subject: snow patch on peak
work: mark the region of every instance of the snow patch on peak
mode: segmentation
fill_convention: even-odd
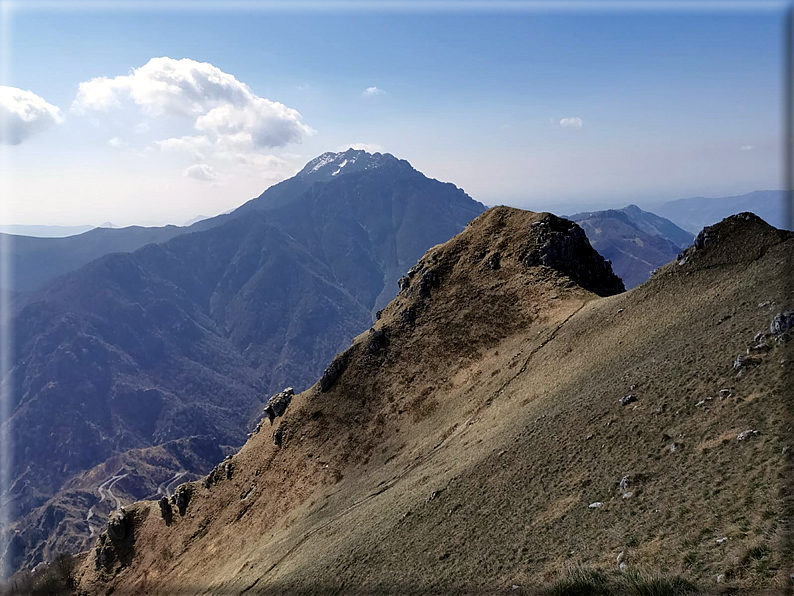
[[[310,171],[314,172],[334,161],[340,154],[329,153],[324,154],[313,160],[314,164]]]
[[[331,176],[335,176],[339,174],[344,167],[348,164],[348,160],[346,158],[345,161],[344,159],[340,165],[339,163],[338,169],[333,172]],[[350,163],[355,163],[355,157],[352,162]]]

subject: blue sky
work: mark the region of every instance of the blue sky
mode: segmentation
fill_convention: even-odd
[[[583,207],[638,204],[697,195],[721,196],[781,186],[781,13],[776,11],[570,11],[558,12],[372,11],[141,11],[16,10],[11,17],[3,85],[31,92],[61,112],[48,115],[17,144],[2,146],[11,175],[7,217],[17,224],[180,223],[200,213],[210,215],[235,207],[296,170],[315,155],[354,144],[394,153],[430,176],[455,183],[481,202],[568,212]],[[145,95],[144,82],[113,87],[113,105],[74,106],[80,84],[99,77],[123,77],[157,57],[208,63],[250,89],[251,97],[231,100],[245,122],[232,132],[260,131],[264,141],[231,147],[226,122],[199,120],[218,103],[188,109]],[[284,104],[277,135],[249,118],[269,118],[268,113],[248,110],[261,99]],[[188,137],[198,148],[164,144],[157,142]]]

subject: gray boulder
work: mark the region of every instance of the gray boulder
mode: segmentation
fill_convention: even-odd
[[[775,315],[771,324],[770,325],[770,333],[773,335],[778,336],[788,332],[794,327],[794,310],[789,310]]]
[[[292,387],[288,387],[281,392],[272,396],[268,401],[263,411],[263,416],[266,416],[272,425],[275,418],[283,415],[289,405],[294,394],[294,391]]]

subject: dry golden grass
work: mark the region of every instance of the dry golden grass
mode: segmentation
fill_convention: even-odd
[[[421,262],[436,269],[440,279],[426,300],[404,291],[387,307],[374,329],[387,329],[388,344],[374,354],[367,352],[368,332],[353,341],[346,370],[328,393],[313,388],[296,397],[278,425],[285,435],[281,448],[274,447],[267,423],[234,458],[233,478],[197,492],[186,513],[167,528],[159,515],[149,515],[136,531],[136,555],[130,567],[113,576],[97,575],[89,558],[82,568],[81,588],[87,592],[190,593],[402,593],[503,592],[515,583],[527,590],[557,579],[567,567],[614,569],[620,551],[632,573],[645,569],[713,588],[718,574],[727,586],[768,589],[780,584],[783,572],[777,548],[786,420],[782,358],[790,361],[790,344],[778,345],[739,379],[732,363],[785,302],[780,279],[794,246],[790,236],[753,224],[727,226],[719,243],[691,257],[686,265],[669,264],[645,285],[615,297],[598,298],[548,268],[523,266],[518,260],[532,246],[531,223],[544,216],[500,207],[484,214],[453,240],[430,250]],[[501,254],[501,269],[491,270],[484,264],[495,250]],[[413,306],[415,323],[402,324],[400,312]],[[624,498],[617,484],[628,475],[630,498]],[[630,392],[639,400],[623,408],[617,400]],[[742,442],[734,435],[749,428],[760,433]],[[721,401],[716,397],[721,388],[731,388],[732,397]],[[694,405],[705,396],[715,396],[706,408]],[[166,545],[174,552],[171,559],[158,555]]]

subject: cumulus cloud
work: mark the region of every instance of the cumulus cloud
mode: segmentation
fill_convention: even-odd
[[[343,152],[349,149],[359,150],[363,150],[369,153],[383,152],[383,149],[380,145],[367,143],[351,143],[349,144],[341,145],[335,150],[338,152]]]
[[[132,102],[149,116],[178,115],[195,119],[193,128],[204,133],[214,142],[227,142],[226,137],[243,135],[254,147],[280,147],[292,142],[298,142],[314,132],[303,120],[299,112],[282,104],[257,96],[246,84],[211,64],[187,59],[178,60],[166,57],[157,57],[127,75],[95,78],[80,84],[72,109],[76,113],[102,112],[122,107],[126,103]]]
[[[187,168],[184,172],[185,176],[199,181],[210,182],[216,180],[218,176],[214,168],[206,164],[196,164]]]
[[[742,145],[740,148],[741,151],[752,151],[755,149],[754,145]]]
[[[129,144],[118,137],[112,137],[108,142],[109,145],[114,148],[121,149],[125,148],[129,146]]]
[[[385,95],[387,92],[375,86],[372,86],[365,89],[362,93],[363,97],[372,97],[380,95]]]
[[[559,123],[561,127],[565,128],[580,129],[583,127],[583,122],[582,118],[578,117],[573,117],[569,118],[562,118]]]
[[[7,86],[0,86],[0,144],[19,145],[33,135],[55,124],[59,124],[64,120],[59,108],[47,102],[41,97],[29,91]]]
[[[241,106],[226,104],[214,108],[196,120],[195,129],[212,134],[222,140],[226,137],[236,135],[246,135],[256,147],[280,147],[292,142],[297,142],[312,133],[312,129],[303,123],[300,115],[297,111],[277,102],[272,102],[264,98],[256,97],[249,102]]]

